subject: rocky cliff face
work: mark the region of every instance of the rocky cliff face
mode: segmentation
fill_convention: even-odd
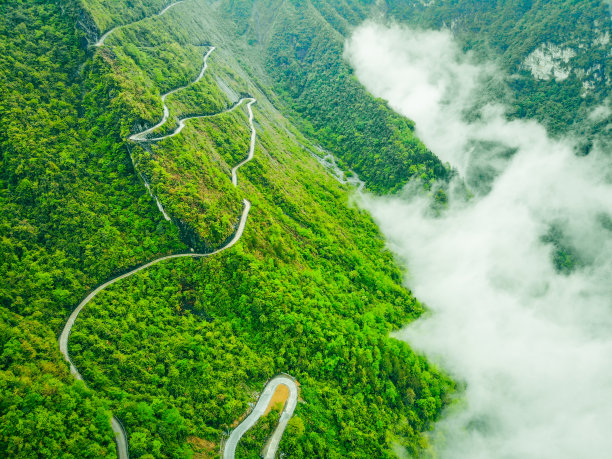
[[[612,131],[612,121],[607,114],[612,103],[609,96],[612,83],[612,2],[600,0],[558,0],[554,2],[539,0],[503,0],[495,2],[468,0],[422,2],[415,0],[386,0],[389,13],[394,19],[421,28],[449,28],[465,50],[471,50],[476,58],[497,63],[511,91],[498,91],[511,116],[521,118],[534,118],[540,121],[554,134],[564,135],[569,132],[578,132],[590,139],[607,139]]]
[[[577,36],[567,42],[559,44],[548,41],[541,44],[523,60],[521,67],[529,71],[535,79],[544,81],[553,80],[560,83],[573,75],[580,83],[582,88],[581,96],[585,97],[599,90],[603,90],[612,86],[612,76],[607,68],[612,57],[612,48],[610,44],[610,31],[601,25],[598,20],[593,23],[593,33],[591,37]]]

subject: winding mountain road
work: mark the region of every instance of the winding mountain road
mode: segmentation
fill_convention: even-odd
[[[238,242],[244,231],[251,205],[248,200],[244,198],[243,203],[244,207],[236,231],[230,241],[218,249],[208,253],[186,253],[164,256],[142,265],[128,272],[113,278],[99,286],[83,299],[69,317],[59,337],[59,343],[60,351],[70,366],[71,372],[76,379],[83,380],[81,375],[70,358],[68,343],[71,331],[80,312],[97,294],[109,286],[120,280],[131,276],[158,263],[170,259],[188,257],[205,257],[217,254],[230,248]],[[113,416],[111,423],[115,435],[117,446],[118,459],[129,459],[127,435],[117,418]],[[253,122],[253,114],[251,106],[256,100],[252,97],[248,105],[249,117],[249,123],[252,130],[250,147],[247,155],[247,159],[232,169],[232,182],[234,186],[238,186],[236,174],[237,169],[253,158],[255,145],[256,132]],[[203,70],[194,82],[196,82],[202,77],[206,64],[205,60]],[[136,141],[145,141],[132,135],[130,139]],[[212,52],[213,48],[206,54],[205,58]],[[164,103],[164,114],[167,109]],[[161,205],[157,199],[158,207]]]
[[[264,414],[272,396],[278,385],[283,384],[289,388],[290,394],[275,430],[264,449],[265,458],[273,458],[278,448],[279,443],[288,422],[292,416],[297,403],[298,386],[290,376],[280,375],[269,381],[250,415],[234,430],[225,445],[224,459],[234,458],[236,447],[242,436]],[[72,375],[78,380],[84,381],[82,376],[70,358],[68,343],[72,329],[82,309],[99,293],[111,285],[161,262],[176,258],[191,257],[195,258],[212,256],[228,249],[235,245],[243,235],[251,205],[248,199],[243,199],[243,211],[232,238],[220,248],[208,253],[183,253],[164,256],[144,264],[128,272],[115,277],[100,285],[83,299],[68,318],[58,340],[60,351],[69,364]],[[191,83],[174,89],[162,95],[163,113],[161,121],[152,127],[127,137],[133,142],[146,142],[160,140],[178,135],[185,126],[185,122],[191,119],[211,117],[226,113],[239,107],[243,102],[248,101],[247,106],[249,124],[251,131],[250,144],[247,157],[231,170],[231,180],[234,187],[238,186],[237,170],[253,159],[257,133],[254,124],[252,106],[256,101],[255,97],[243,98],[227,110],[213,115],[191,116],[179,119],[179,126],[170,134],[155,138],[147,138],[148,135],[165,124],[169,117],[170,112],[166,102],[166,97],[198,82],[205,74],[208,58],[216,47],[211,47],[203,58],[203,65],[199,74]],[[118,459],[129,459],[129,451],[127,434],[118,419],[113,415],[111,422],[117,446]],[[105,39],[117,29],[142,21],[145,18],[135,22],[115,27],[104,34],[94,46],[98,47],[104,45]],[[152,194],[150,186],[145,178],[141,176],[149,192],[156,202],[165,219],[170,219],[157,197]],[[167,6],[155,16],[160,16],[184,0],[180,0]]]
[[[285,404],[277,426],[274,432],[266,444],[262,453],[265,459],[274,459],[280,441],[288,422],[291,418],[296,407],[298,399],[299,389],[294,379],[286,375],[280,375],[273,378],[267,383],[251,413],[234,429],[225,444],[223,455],[223,459],[234,459],[237,446],[242,437],[265,413],[276,390],[279,385],[285,385],[289,390],[289,396]]]
[[[125,27],[133,25],[137,23],[156,16],[158,17],[164,15],[168,10],[177,5],[183,2],[185,0],[180,0],[170,4],[158,13],[152,16],[149,16],[137,21],[127,24],[119,25],[109,30],[100,37],[98,41],[94,45],[95,47],[99,47],[103,46],[105,41],[108,37],[110,35],[115,31]]]
[[[244,101],[250,101],[247,105],[250,110],[250,105],[255,102],[255,99],[249,97],[247,98],[243,98],[233,105],[225,110],[219,113],[204,115],[195,115],[182,118],[179,119],[177,128],[169,134],[158,137],[146,137],[146,134],[163,125],[167,119],[166,110],[167,112],[167,107],[164,103],[164,114],[165,118],[155,126],[141,133],[135,134],[129,137],[130,140],[137,141],[158,141],[178,135],[183,130],[186,125],[186,121],[195,119],[216,117],[234,110],[240,106]]]
[[[216,49],[213,45],[204,56],[202,68],[199,74],[192,82],[187,84],[187,85],[176,88],[162,95],[161,98],[163,105],[163,113],[161,121],[155,125],[139,133],[135,133],[129,137],[129,140],[136,141],[147,141],[160,140],[167,137],[171,137],[179,133],[184,128],[184,122],[181,126],[181,121],[185,121],[188,119],[198,118],[197,116],[184,118],[183,120],[179,120],[179,128],[173,134],[151,139],[147,138],[147,135],[164,125],[168,119],[170,114],[169,109],[166,103],[166,99],[168,96],[199,82],[203,77],[207,68],[207,62],[209,55]],[[219,114],[207,115],[208,116],[215,116]],[[235,106],[230,109],[236,108]]]
[[[249,123],[251,130],[251,134],[249,152],[247,158],[234,167],[231,172],[232,176],[232,182],[234,186],[237,186],[237,170],[245,164],[253,159],[254,153],[255,144],[256,136],[256,131],[253,122],[253,117],[252,106],[257,100],[251,97],[247,107],[249,115]]]

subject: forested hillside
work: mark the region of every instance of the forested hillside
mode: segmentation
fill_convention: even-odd
[[[454,384],[405,344],[388,337],[390,331],[417,317],[424,309],[401,285],[402,277],[370,217],[349,202],[350,190],[333,180],[311,154],[318,147],[308,139],[312,134],[331,148],[353,146],[359,154],[345,156],[347,163],[369,171],[373,189],[392,190],[413,175],[429,181],[448,172],[412,135],[412,126],[365,93],[342,63],[338,85],[354,89],[354,98],[338,98],[338,118],[322,112],[331,130],[313,124],[313,114],[331,100],[324,94],[318,101],[311,87],[312,112],[293,111],[292,124],[272,104],[286,99],[276,93],[266,70],[271,63],[238,36],[246,24],[238,17],[228,21],[226,5],[187,0],[156,17],[167,2],[70,1],[26,0],[0,3],[0,69],[2,81],[0,110],[1,300],[2,324],[0,452],[10,457],[112,457],[116,454],[110,423],[111,411],[126,426],[131,457],[217,457],[223,435],[243,416],[267,379],[280,371],[292,374],[301,384],[301,400],[280,445],[281,451],[291,457],[389,457],[393,441],[415,453],[427,444],[423,435],[447,403]],[[167,260],[101,291],[78,317],[69,342],[70,355],[90,388],[73,380],[58,350],[57,337],[67,317],[90,289],[126,270],[169,253],[212,250],[233,234],[246,197],[253,205],[240,243],[214,258]],[[157,142],[130,142],[128,136],[156,123],[162,115],[161,94],[194,81],[211,46],[215,46],[204,79],[168,97],[170,120],[156,135],[170,132],[181,117],[194,114],[215,116],[190,120],[180,134]],[[250,130],[244,105],[221,115],[245,95],[258,99],[253,108],[257,135],[254,160],[240,170],[240,187],[232,187],[230,171],[247,153]],[[386,158],[396,155],[397,176],[387,180]],[[101,47],[92,46],[102,34],[117,25],[126,25],[110,34]],[[171,220],[159,211],[157,198]]]
[[[606,141],[610,136],[609,96],[612,80],[610,73],[612,24],[609,4],[603,0],[522,1],[442,0],[331,1],[323,0],[300,1],[262,0],[256,2],[226,0],[226,10],[238,21],[246,21],[239,30],[260,53],[282,99],[307,122],[303,127],[368,180],[368,187],[376,191],[397,190],[411,177],[419,177],[426,181],[448,177],[448,172],[411,133],[411,123],[390,112],[382,102],[371,99],[354,79],[342,56],[343,43],[353,28],[367,18],[397,22],[419,28],[449,28],[467,51],[472,49],[479,60],[497,62],[501,71],[508,75],[501,85],[493,84],[486,98],[498,98],[510,107],[509,116],[539,119],[555,136],[576,131],[587,139],[582,151],[589,152],[592,141]],[[593,111],[598,104],[604,108]]]
[[[354,27],[369,17],[434,28],[447,27],[478,58],[494,59],[507,76],[495,94],[511,107],[510,116],[539,118],[557,136],[574,129],[587,134],[582,153],[610,137],[610,18],[606,3],[597,0],[527,1],[219,0],[25,0],[0,3],[0,104],[0,454],[11,457],[116,457],[110,413],[124,423],[132,457],[219,457],[222,442],[246,413],[267,380],[279,372],[291,374],[300,384],[300,401],[279,446],[285,457],[392,457],[395,443],[417,456],[427,447],[426,432],[450,400],[455,383],[402,342],[389,338],[389,332],[418,317],[425,308],[402,286],[403,278],[370,216],[354,206],[351,187],[336,182],[312,155],[334,153],[343,169],[354,169],[374,193],[396,192],[411,180],[430,190],[454,174],[414,135],[414,124],[365,91],[343,58],[343,43]],[[98,285],[147,262],[169,254],[205,254],[222,247],[236,234],[246,198],[252,206],[237,244],[211,257],[168,259],[106,287],[87,304],[75,324],[67,347],[88,386],[73,379],[56,341],[71,311]],[[247,435],[237,449],[241,457],[257,457],[279,414],[274,410]],[[232,183],[232,170],[245,159],[255,132],[254,159],[240,168],[238,183]],[[168,108],[167,123],[148,132],[162,117],[164,103]],[[253,127],[245,101],[252,99]]]
[[[187,248],[178,239],[176,229],[163,221],[134,172],[119,137],[120,121],[130,116],[129,108],[118,97],[113,76],[106,72],[92,71],[89,81],[81,80],[81,65],[93,67],[81,46],[83,36],[74,28],[79,12],[70,3],[30,2],[3,2],[0,6],[0,79],[0,195],[1,217],[0,260],[2,323],[2,396],[0,449],[8,456],[54,456],[59,450],[77,456],[84,454],[95,457],[115,454],[106,405],[90,391],[73,381],[58,351],[55,337],[67,313],[91,287],[127,267],[157,255]]]
[[[287,105],[294,114],[293,118],[306,133],[314,137],[365,179],[367,188],[380,192],[398,191],[410,178],[421,179],[427,188],[436,180],[448,178],[449,170],[414,136],[412,123],[389,109],[383,101],[371,97],[352,75],[352,71],[343,58],[344,39],[351,29],[367,17],[374,2],[364,0],[347,2],[263,0],[255,2],[245,1],[224,1],[223,9],[241,26],[238,30],[251,47],[251,52],[258,56],[277,92],[276,100]]]
[[[605,140],[611,137],[611,116],[609,110],[593,112],[593,107],[610,105],[609,96],[612,86],[612,33],[611,6],[606,0],[530,0],[493,2],[469,0],[427,2],[408,0],[387,0],[388,15],[396,20],[423,28],[449,28],[463,44],[465,50],[473,50],[481,60],[495,60],[508,77],[506,83],[512,91],[503,95],[504,101],[511,107],[509,115],[521,118],[534,118],[543,122],[551,132],[558,135],[574,130],[592,140]]]

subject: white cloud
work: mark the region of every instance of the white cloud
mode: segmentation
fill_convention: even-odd
[[[442,216],[432,217],[427,200],[413,192],[401,197],[366,197],[364,201],[390,242],[392,248],[409,268],[411,289],[434,311],[398,334],[467,384],[465,408],[449,414],[436,428],[446,440],[436,442],[443,457],[460,458],[605,458],[612,452],[612,276],[612,219],[612,186],[606,181],[599,151],[584,157],[575,157],[571,143],[550,139],[541,125],[532,121],[506,121],[503,107],[488,104],[476,120],[468,123],[462,115],[476,97],[482,96],[479,78],[495,76],[495,67],[475,64],[463,54],[446,31],[417,31],[368,23],[357,29],[346,46],[346,55],[361,82],[375,95],[387,99],[393,108],[416,122],[417,133],[431,150],[469,177],[473,188],[486,181],[476,198],[466,203],[451,197],[450,206]],[[552,264],[553,245],[541,241],[554,224],[565,246],[570,247],[581,263],[569,274],[560,274]],[[473,170],[492,172],[485,179]]]

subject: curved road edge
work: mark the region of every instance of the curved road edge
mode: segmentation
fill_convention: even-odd
[[[278,446],[288,422],[292,416],[297,404],[299,392],[299,388],[295,380],[291,377],[287,375],[278,375],[270,380],[264,388],[255,406],[249,415],[233,430],[224,446],[223,459],[234,459],[238,443],[244,434],[264,415],[274,393],[279,385],[285,385],[289,390],[289,396],[285,404],[278,423],[277,427],[264,448],[263,453],[265,458],[274,458],[278,448]]]
[[[70,358],[68,347],[68,342],[72,328],[80,312],[96,295],[107,287],[122,279],[129,277],[138,272],[163,261],[175,258],[190,257],[196,258],[210,256],[217,254],[235,245],[240,239],[244,231],[251,206],[249,200],[243,199],[244,208],[236,232],[230,241],[222,247],[210,253],[203,253],[197,254],[193,253],[177,254],[161,257],[114,278],[100,285],[82,300],[69,317],[59,337],[59,343],[60,351],[69,364],[72,375],[78,380],[84,381],[82,376]],[[128,446],[127,435],[117,418],[113,416],[111,421],[111,425],[114,432],[117,445],[117,451],[119,459],[128,459]]]
[[[237,174],[238,169],[253,159],[254,155],[255,144],[256,138],[256,130],[253,121],[254,117],[252,109],[252,105],[256,102],[256,98],[249,98],[250,100],[247,106],[248,111],[249,115],[249,123],[251,130],[251,134],[249,152],[246,159],[241,162],[233,168],[231,172],[232,176],[232,182],[235,187],[238,183]]]
[[[169,117],[170,113],[169,109],[165,101],[168,96],[197,83],[202,79],[207,69],[207,62],[209,55],[216,49],[213,45],[204,55],[202,68],[198,76],[191,82],[186,85],[178,87],[162,95],[161,98],[163,105],[163,113],[161,121],[155,125],[141,132],[133,134],[127,138],[130,140],[135,141],[149,141],[158,140],[178,134],[185,125],[181,126],[182,121],[193,118],[199,118],[197,117],[189,117],[179,120],[179,129],[170,135],[151,139],[146,138],[146,136],[166,123]],[[225,111],[231,110],[242,102],[242,100],[236,105]],[[217,114],[213,115],[200,116],[205,117],[216,116]],[[225,113],[226,112],[221,112],[218,114]]]
[[[219,116],[231,112],[240,106],[245,100],[250,100],[249,104],[253,104],[255,100],[251,97],[242,98],[233,105],[225,110],[214,114],[189,116],[178,119],[178,127],[169,134],[158,137],[154,137],[148,138],[143,136],[163,125],[167,120],[167,114],[170,114],[165,105],[164,106],[164,119],[155,126],[143,132],[131,135],[128,139],[133,141],[150,142],[158,141],[178,135],[186,126],[186,121],[194,119],[210,118]],[[235,167],[238,167],[249,160],[247,160]],[[253,139],[253,134],[250,135]]]
[[[155,16],[159,17],[166,13],[169,9],[183,2],[185,0],[179,0],[168,5],[162,10],[158,13],[152,16],[148,16],[139,20],[126,24],[118,25],[112,28],[103,34],[100,38],[93,46],[95,47],[99,47],[103,46],[106,39],[110,35],[115,31],[124,27],[132,25]]]

